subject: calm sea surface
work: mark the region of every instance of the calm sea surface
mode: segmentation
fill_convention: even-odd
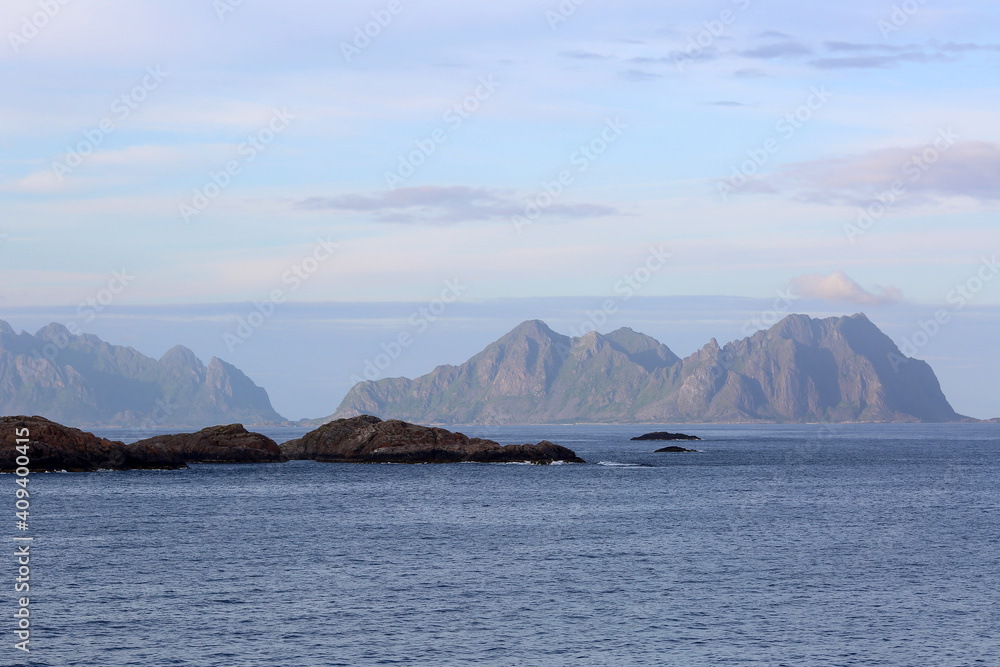
[[[628,437],[660,427],[593,426],[463,427],[457,430],[507,443],[548,439],[576,450],[588,464],[547,466],[472,464],[403,466],[342,464],[198,465],[183,471],[32,475],[31,655],[25,663],[13,648],[14,585],[4,586],[5,636],[0,664],[67,666],[546,665],[884,665],[917,666],[1000,665],[1000,425],[686,426],[674,428],[703,436],[694,454],[653,454],[660,442],[630,442]],[[304,429],[266,429],[279,442],[298,436]],[[13,507],[14,476],[1,475],[0,484]],[[101,431],[103,435],[132,442],[140,433]],[[3,576],[16,576],[12,556]]]

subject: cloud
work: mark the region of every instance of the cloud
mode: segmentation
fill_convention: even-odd
[[[745,107],[750,106],[744,103],[736,101],[730,100],[719,100],[721,101],[707,102],[703,104],[710,106],[733,107]]]
[[[916,52],[887,56],[871,55],[863,56],[813,59],[809,64],[817,69],[873,69],[893,67],[903,62],[928,63],[936,61],[944,61],[953,59],[941,54],[927,54]]]
[[[583,50],[572,50],[560,52],[561,56],[574,59],[593,60],[605,60],[610,58],[610,56]]]
[[[139,145],[113,150],[94,150],[91,142],[78,142],[77,146],[91,147],[91,152],[58,155],[50,161],[50,167],[29,174],[15,181],[0,184],[0,191],[8,191],[39,194],[61,192],[71,190],[92,190],[98,187],[108,187],[138,182],[154,173],[161,176],[173,170],[186,169],[223,160],[227,154],[235,154],[236,146],[226,144],[196,144],[180,146]],[[60,164],[58,172],[55,165]]]
[[[637,69],[629,69],[619,73],[619,76],[625,79],[632,81],[643,82],[662,78],[661,75],[652,73]]]
[[[985,202],[1000,202],[1000,144],[980,141],[958,141],[958,135],[949,134],[950,130],[942,130],[937,138],[921,146],[879,149],[858,155],[795,163],[783,166],[779,172],[762,177],[751,188],[759,192],[783,192],[800,201],[834,205],[866,206],[872,203],[877,195],[893,188],[902,193],[892,199],[893,207],[914,206],[953,197],[966,197]],[[949,146],[943,137],[950,137],[952,142]]]
[[[875,293],[866,290],[842,271],[839,270],[828,276],[820,274],[809,274],[796,277],[791,280],[795,292],[802,297],[840,303],[845,303],[857,305],[885,305],[902,301],[902,292],[896,287],[876,287]]]
[[[938,62],[947,63],[956,62],[968,54],[979,52],[985,53],[1000,52],[1000,45],[969,42],[957,42],[899,45],[830,40],[821,43],[826,53],[807,61],[813,68],[826,70],[849,69],[886,69],[909,63],[925,64]],[[734,51],[719,51],[712,46],[696,51],[674,51],[669,54],[669,60],[677,62],[717,60],[723,58],[741,57],[758,60],[794,59],[814,55],[814,49],[784,33],[773,31],[764,31],[756,36],[760,39],[770,40],[752,47]],[[738,77],[751,78],[767,75],[760,70],[753,68],[744,68],[734,74]],[[626,61],[638,64],[654,64],[668,59],[637,57]]]
[[[638,57],[633,57],[626,60],[626,62],[640,65],[659,64],[670,64],[676,61],[674,59],[667,57],[646,57],[640,56]]]
[[[690,62],[707,62],[716,60],[722,57],[722,53],[713,45],[699,50],[679,50],[671,51],[666,58],[660,58],[659,61],[677,64],[686,64]],[[642,59],[648,62],[654,59]],[[638,59],[633,59],[634,63]]]
[[[1000,51],[1000,45],[990,44],[962,43],[948,42],[940,47],[940,51],[948,53],[961,53],[981,51],[990,52],[996,52]]]
[[[34,172],[14,182],[3,184],[0,190],[36,194],[43,193],[50,194],[65,189],[64,179],[60,178],[51,168],[49,170]]]
[[[811,49],[797,42],[791,41],[784,41],[782,42],[760,46],[739,52],[743,57],[759,59],[770,59],[808,55],[814,53]]]
[[[1000,46],[991,44],[963,43],[949,42],[942,45],[927,48],[916,45],[898,46],[881,44],[859,43],[839,41],[826,41],[823,46],[829,51],[835,53],[849,53],[858,55],[826,57],[814,59],[808,64],[819,69],[866,69],[889,68],[905,63],[955,62],[965,54],[976,52],[993,52],[1000,51]]]
[[[528,199],[515,196],[512,191],[460,186],[443,187],[423,186],[369,194],[351,194],[334,197],[311,197],[294,202],[294,208],[301,210],[337,210],[371,214],[377,221],[392,223],[450,223],[497,220],[524,214]],[[565,204],[553,203],[543,209],[543,215],[564,218],[591,218],[619,214],[618,210],[612,207],[594,204]]]
[[[769,30],[758,33],[757,37],[763,39],[778,39],[791,40],[792,36],[788,34],[778,31],[772,30]]]
[[[906,47],[882,44],[857,43],[838,41],[827,41],[823,43],[825,48],[830,51],[839,52],[879,51],[895,53],[905,50]]]
[[[744,68],[734,72],[733,75],[738,78],[757,78],[768,77],[769,75],[762,70],[755,68]]]

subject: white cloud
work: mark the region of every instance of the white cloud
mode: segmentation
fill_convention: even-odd
[[[75,153],[66,153],[53,157],[48,168],[31,173],[24,177],[0,186],[0,191],[8,191],[30,193],[54,193],[71,190],[85,190],[92,191],[96,188],[134,183],[148,178],[152,171],[160,178],[168,170],[197,168],[207,163],[220,162],[235,153],[236,146],[227,144],[193,144],[184,146],[162,146],[154,145],[132,146],[117,150],[97,150],[82,156]]]
[[[303,210],[329,210],[363,212],[371,215],[379,222],[413,223],[418,222],[442,223],[486,220],[509,219],[513,216],[526,216],[526,206],[531,199],[517,196],[510,191],[462,186],[422,186],[375,193],[342,195],[335,197],[311,197],[295,202],[295,208]],[[565,219],[604,217],[618,214],[619,210],[606,205],[583,203],[551,203],[547,206],[535,206],[540,214]]]
[[[764,177],[747,189],[784,192],[800,201],[826,204],[868,206],[880,193],[893,207],[917,206],[960,197],[992,205],[1000,198],[1000,143],[980,141],[959,141],[960,135],[949,128],[943,128],[927,144],[902,148],[886,148],[850,156],[815,160],[787,165],[775,174]]]
[[[860,305],[882,305],[902,301],[902,292],[896,287],[876,287],[875,292],[869,292],[839,269],[827,277],[821,274],[809,274],[797,277],[792,280],[793,288],[801,297],[819,299],[827,301]]]

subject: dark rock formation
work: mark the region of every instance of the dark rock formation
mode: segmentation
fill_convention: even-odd
[[[150,447],[167,455],[189,463],[240,463],[283,462],[287,460],[280,447],[271,439],[261,434],[249,432],[240,424],[210,427],[195,433],[163,435],[154,437],[137,442],[132,447]]]
[[[30,433],[27,456],[31,460],[27,468],[32,472],[68,471],[77,472],[104,469],[124,470],[129,469],[173,469],[187,467],[175,454],[146,445],[126,445],[121,442],[104,439],[78,429],[67,427],[42,417],[14,416],[0,418],[0,472],[10,472],[15,470],[17,457],[21,454],[16,450],[17,431],[26,427]]]
[[[680,433],[660,432],[652,432],[631,438],[632,441],[642,441],[653,440],[660,441],[683,440],[700,440],[700,437]]]
[[[655,450],[655,453],[670,453],[693,452],[697,452],[698,450],[691,449],[687,449],[679,446],[670,446]]]
[[[722,347],[714,340],[682,361],[656,340],[625,328],[603,335],[593,332],[577,338],[563,337],[539,321],[526,321],[460,366],[443,365],[416,379],[392,378],[355,384],[331,418],[374,413],[384,417],[424,423],[566,423],[591,422],[673,423],[732,422],[956,422],[964,419],[949,405],[929,364],[904,356],[893,342],[861,313],[848,317],[815,319],[802,315],[790,315],[769,329]]]
[[[253,423],[280,422],[284,419],[273,409],[266,391],[255,384],[237,368],[215,357],[205,366],[190,349],[179,346],[170,349],[158,360],[148,357],[129,347],[117,346],[58,324],[50,324],[33,335],[23,332],[17,335],[7,323],[0,321],[0,414],[20,414],[28,411],[41,413],[57,421],[85,426],[136,426],[154,428],[169,426],[199,427],[232,422]]]
[[[546,441],[535,444],[501,446],[494,441],[476,438],[438,428],[426,427],[397,420],[383,421],[369,414],[332,421],[298,439],[284,443],[280,448],[289,459],[311,459],[328,462],[390,463],[506,462],[526,462],[544,464],[560,461],[583,463],[573,451]]]

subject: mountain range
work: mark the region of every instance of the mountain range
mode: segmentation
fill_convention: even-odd
[[[238,422],[253,424],[285,421],[271,406],[267,392],[255,384],[237,368],[217,358],[212,358],[206,367],[187,347],[174,346],[158,360],[148,357],[131,348],[109,344],[92,335],[76,335],[60,324],[50,324],[34,334],[15,332],[8,323],[0,320],[0,413],[5,415],[38,414],[53,420],[81,426],[133,426],[137,427],[202,426]]]
[[[640,423],[707,422],[948,422],[965,420],[949,404],[932,369],[926,362],[905,357],[891,340],[862,313],[847,317],[818,319],[792,314],[769,329],[720,347],[715,338],[685,360],[651,337],[625,327],[604,335],[594,332],[572,338],[556,333],[540,320],[524,322],[461,365],[443,365],[416,379],[390,378],[356,384],[329,419],[367,414],[422,423],[510,424],[636,422]]]
[[[951,409],[929,364],[905,357],[891,340],[861,313],[848,317],[818,319],[792,314],[769,329],[720,347],[715,339],[684,360],[653,338],[627,328],[575,337],[559,335],[538,319],[524,322],[461,365],[444,365],[417,379],[391,378],[355,384],[332,416],[299,422],[310,426],[365,414],[426,424],[658,423],[687,422],[946,422],[968,420]],[[36,414],[77,426],[196,427],[238,422],[247,424],[288,423],[273,408],[267,393],[237,368],[215,357],[205,366],[190,349],[176,345],[158,360],[53,323],[32,334],[18,333],[0,319],[0,412],[7,415]]]

